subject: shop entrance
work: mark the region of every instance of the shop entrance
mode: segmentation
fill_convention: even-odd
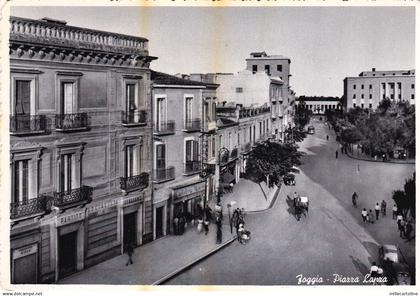
[[[76,271],[77,256],[77,230],[69,233],[61,235],[59,238],[59,242],[58,246],[59,252],[59,277],[61,278],[71,274]]]
[[[163,236],[163,222],[164,206],[156,208],[156,238],[159,238]]]
[[[136,226],[137,214],[136,212],[124,215],[123,222],[123,241],[124,245],[131,244],[135,246],[137,245],[137,238],[136,234],[137,228]]]
[[[13,279],[13,284],[37,284],[37,254],[35,253],[30,255],[14,260]]]

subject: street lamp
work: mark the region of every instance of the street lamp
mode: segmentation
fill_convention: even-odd
[[[233,228],[231,216],[230,208],[237,203],[235,202],[237,201],[231,201],[231,202],[227,204],[228,210],[228,214],[230,226],[231,234],[233,233]]]
[[[222,163],[221,159],[221,155],[227,155],[227,157],[229,157],[229,151],[227,148],[223,147],[219,149],[218,157],[219,175],[219,183],[217,197],[217,203],[220,203],[222,194],[221,185],[221,179],[222,181],[221,174],[221,163]]]

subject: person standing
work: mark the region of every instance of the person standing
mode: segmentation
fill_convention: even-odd
[[[374,222],[374,215],[372,209],[370,209],[369,212],[368,216],[369,214],[369,222],[373,224]]]
[[[381,207],[383,217],[384,216],[386,216],[386,207],[387,205],[385,201],[383,200],[381,203]]]
[[[208,220],[204,220],[203,226],[204,230],[204,234],[207,235],[209,230],[209,222]]]
[[[378,220],[379,219],[380,207],[379,203],[376,203],[375,208],[376,220]]]
[[[405,226],[406,224],[403,218],[400,222],[399,229],[400,233],[400,237],[403,238],[405,237]]]
[[[368,214],[366,209],[364,207],[361,213],[364,224],[365,223],[367,222],[367,216]]]
[[[326,138],[327,142],[329,139],[329,135],[327,135]]]
[[[338,158],[338,151],[337,149],[335,153],[336,159]]]
[[[398,230],[400,230],[401,220],[402,222],[403,218],[401,214],[398,214],[397,216],[397,220]]]
[[[133,243],[128,243],[126,246],[126,252],[128,256],[128,260],[126,264],[127,267],[129,264],[133,264],[132,256],[134,252],[134,248],[132,244]]]
[[[392,210],[393,212],[393,219],[396,219],[397,217],[398,209],[395,203]]]

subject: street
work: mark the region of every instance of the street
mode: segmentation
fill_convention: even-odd
[[[414,263],[414,240],[407,242],[399,238],[396,223],[390,215],[393,202],[391,198],[392,191],[403,187],[405,179],[411,176],[414,170],[414,165],[361,161],[352,159],[340,153],[336,159],[335,153],[338,148],[333,131],[322,122],[313,119],[311,124],[315,125],[315,135],[309,135],[299,145],[306,155],[300,168],[300,174],[296,175],[296,186],[287,186],[282,188],[273,208],[269,211],[247,215],[245,228],[251,231],[251,241],[246,245],[235,243],[222,250],[166,283],[172,285],[293,285],[311,282],[318,284],[361,284],[373,261],[377,261],[378,245],[386,243],[397,244],[404,250],[406,260]],[[298,221],[293,216],[291,207],[287,200],[287,195],[292,196],[294,191],[303,196],[309,196],[309,216]],[[362,224],[360,212],[363,207],[373,210],[376,202],[380,203],[383,199],[387,202],[389,215],[373,224]],[[355,190],[359,197],[359,208],[353,208],[350,197]],[[325,140],[328,133],[329,141]]]

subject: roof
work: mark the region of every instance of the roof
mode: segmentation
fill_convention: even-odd
[[[154,71],[152,69],[151,74],[151,80],[152,80],[154,84],[161,85],[172,85],[193,86],[198,86],[205,87],[209,84],[196,81],[180,78],[175,76],[160,72]]]
[[[232,120],[227,118],[221,117],[220,116],[217,120],[217,123],[218,127],[222,128],[225,127],[236,125],[238,125],[238,122]]]
[[[340,101],[340,98],[338,97],[334,97],[312,96],[300,96],[300,97],[295,99],[298,101],[331,101],[336,102]]]
[[[291,61],[290,60],[290,58],[282,55],[270,55],[255,57],[251,55],[251,57],[245,59],[248,60],[253,60],[257,59],[266,60],[279,60],[283,59]]]

